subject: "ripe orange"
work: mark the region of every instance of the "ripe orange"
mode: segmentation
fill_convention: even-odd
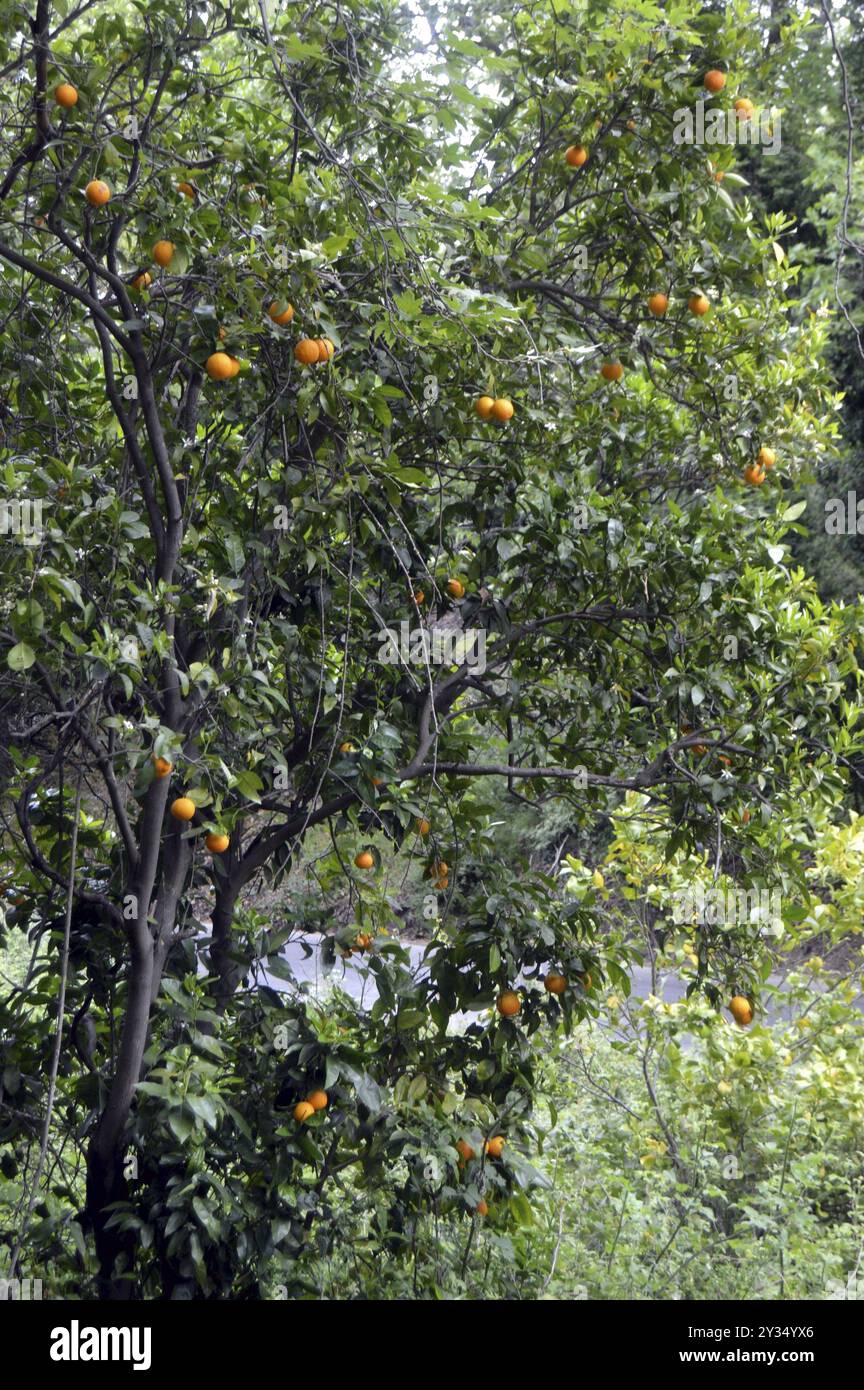
[[[459,1153],[463,1161],[468,1162],[476,1157],[475,1151],[471,1145],[465,1140],[460,1138],[456,1142],[455,1147]]]
[[[627,128],[631,133],[637,131],[637,125],[636,121],[631,118],[626,123]]]
[[[766,475],[765,471],[757,464],[750,464],[744,471],[744,481],[749,485],[758,486],[765,482]]]
[[[297,1122],[301,1124],[305,1122],[315,1114],[315,1107],[308,1101],[302,1101],[297,1103],[294,1109],[294,1117]]]
[[[319,361],[324,362],[329,361],[335,353],[335,347],[331,340],[324,338],[316,339],[319,351]]]
[[[368,850],[359,851],[353,860],[356,867],[362,870],[368,870],[374,867],[374,855]]]
[[[764,469],[772,469],[776,461],[776,452],[769,447],[763,446],[759,450],[757,456],[757,463]]]
[[[688,307],[691,313],[700,317],[705,315],[708,311],[710,307],[710,303],[706,296],[700,294],[692,296],[688,302]]]
[[[418,590],[414,592],[413,599],[414,597],[414,602],[418,605],[422,604],[425,600],[425,594],[422,589],[418,589]]]
[[[294,349],[294,355],[296,360],[303,365],[310,365],[319,361],[319,346],[317,340],[305,338],[298,341]]]
[[[376,788],[384,784],[384,779],[379,777],[373,776],[371,779],[372,785]]]
[[[427,836],[431,828],[431,823],[424,817],[417,817],[417,825],[418,833],[423,837]]]
[[[447,582],[447,590],[451,597],[458,600],[462,599],[465,594],[465,587],[460,580],[451,577]]]
[[[742,1027],[748,1026],[753,1018],[753,1007],[749,1000],[743,996],[736,995],[730,1001],[728,1007],[730,1012],[738,1025]]]
[[[711,69],[704,75],[704,86],[710,92],[716,94],[723,90],[726,84],[726,76],[722,71],[715,69]]]
[[[178,189],[182,194],[191,199],[195,199],[196,192],[193,186],[189,183],[185,181],[182,181],[177,184]]]
[[[274,300],[270,305],[268,312],[270,317],[275,323],[281,326],[286,325],[292,321],[295,312],[293,307],[290,303],[286,303],[286,307],[280,314],[279,309],[279,301]]]
[[[549,993],[560,995],[565,991],[567,984],[566,976],[560,973],[550,972],[544,979],[544,986]]]
[[[153,259],[160,267],[165,268],[169,265],[173,257],[175,249],[174,244],[166,240],[159,240],[154,245],[152,253]]]
[[[329,1100],[327,1092],[322,1089],[318,1089],[310,1093],[307,1099],[307,1103],[312,1106],[313,1110],[317,1112],[327,1107]]]
[[[161,779],[167,776],[171,773],[173,765],[170,761],[162,757],[156,757],[154,756],[152,760],[154,765],[156,779]]]
[[[475,409],[477,414],[483,419],[487,419],[491,416],[494,405],[494,399],[490,396],[486,395],[482,395],[475,401]]]
[[[623,375],[623,365],[619,362],[604,362],[601,367],[601,374],[606,381],[620,381]]]
[[[489,1208],[485,1200],[481,1198],[478,1203],[475,1209],[477,1215],[483,1217],[487,1216]]]
[[[350,741],[346,741],[341,743],[339,748],[339,752],[346,755],[355,752],[354,746]]]
[[[221,381],[234,377],[239,369],[239,364],[227,353],[217,351],[209,356],[205,363],[205,371],[212,380]]]
[[[569,146],[566,151],[565,158],[568,165],[575,168],[580,168],[584,165],[588,158],[588,150],[580,144]]]
[[[195,804],[189,797],[179,797],[171,804],[170,811],[175,818],[182,821],[191,821],[196,812]]]
[[[658,292],[651,295],[648,300],[648,308],[653,315],[660,317],[666,314],[668,307],[668,297],[662,293]]]
[[[508,1018],[513,1017],[519,1013],[521,1008],[521,1004],[517,994],[513,990],[508,990],[501,993],[497,1001],[497,1009],[503,1016]]]
[[[70,84],[61,82],[55,90],[54,95],[56,102],[63,108],[68,109],[74,106],[78,100],[78,93],[76,88]]]
[[[372,936],[368,933],[362,933],[357,936],[355,943],[357,949],[362,952],[370,949],[372,944]]]
[[[147,272],[142,272],[131,281],[131,288],[137,292],[140,292],[148,287],[152,282],[152,276]]]
[[[744,120],[751,120],[755,112],[755,107],[753,102],[746,98],[739,98],[734,103],[734,108],[740,118]]]
[[[742,812],[741,818],[744,825],[748,824],[751,818],[751,814],[750,809],[745,807]]]
[[[592,988],[592,978],[590,972],[585,971],[578,974],[578,978],[583,989],[587,992]]]
[[[229,836],[222,834],[211,832],[206,835],[205,842],[207,849],[216,854],[224,853],[228,849],[230,842]]]
[[[514,413],[514,407],[512,401],[508,398],[496,398],[493,403],[491,414],[497,420],[501,422],[505,422],[510,420]]]
[[[107,183],[101,180],[94,179],[87,184],[85,190],[85,195],[91,206],[98,207],[105,205],[110,199],[111,195],[111,191]]]
[[[486,1142],[485,1149],[486,1153],[491,1157],[497,1159],[501,1158],[504,1146],[506,1142],[504,1136],[496,1136]]]

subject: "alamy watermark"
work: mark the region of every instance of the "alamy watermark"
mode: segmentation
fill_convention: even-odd
[[[398,630],[391,627],[383,628],[379,634],[378,660],[385,665],[466,665],[482,675],[486,669],[486,629],[412,628],[407,620],[401,620]]]
[[[748,113],[717,107],[706,108],[706,100],[699,100],[694,107],[678,107],[673,113],[673,142],[677,145],[687,144],[704,145],[761,145],[768,156],[778,153],[781,147],[782,129],[781,114],[762,109],[757,116],[752,110]]]
[[[764,933],[777,937],[783,935],[782,910],[782,895],[777,888],[740,889],[704,888],[698,886],[674,891],[669,895],[673,921],[678,925],[694,923],[699,925],[729,927],[747,925],[760,925]]]
[[[24,544],[35,545],[42,540],[44,533],[42,514],[43,500],[26,498],[19,501],[10,501],[0,498],[0,537],[10,537]]]

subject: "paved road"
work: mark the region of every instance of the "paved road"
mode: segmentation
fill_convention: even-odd
[[[354,959],[337,963],[329,976],[322,970],[317,949],[308,958],[299,943],[290,943],[282,954],[298,981],[309,981],[318,989],[325,991],[329,983],[337,984],[354,998],[370,1006],[377,994],[374,978],[364,978]],[[684,999],[688,982],[673,973],[664,973],[660,979],[659,997],[668,1003]],[[651,971],[649,966],[636,966],[630,972],[633,996],[647,998],[651,991]],[[414,968],[422,968],[422,958],[426,943],[413,943],[408,945]],[[265,973],[266,981],[276,990],[287,990],[291,984]],[[778,1007],[773,1000],[769,1015],[770,1020],[790,1016],[792,1012]],[[769,981],[774,984],[780,983],[779,977],[772,976]],[[814,987],[821,987],[814,981]]]

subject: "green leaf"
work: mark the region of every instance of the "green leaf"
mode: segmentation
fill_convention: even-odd
[[[23,671],[32,666],[36,660],[36,654],[27,642],[19,642],[7,652],[7,666],[14,671]]]

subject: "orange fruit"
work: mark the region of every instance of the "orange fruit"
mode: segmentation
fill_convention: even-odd
[[[459,1153],[463,1161],[468,1162],[476,1157],[475,1151],[471,1145],[464,1139],[460,1139],[456,1141],[455,1147]]]
[[[465,594],[465,587],[459,579],[452,578],[447,581],[447,591],[451,597],[458,600],[463,598]]]
[[[153,259],[160,267],[165,268],[171,263],[175,249],[174,244],[166,240],[159,240],[154,245],[152,253]]]
[[[91,206],[98,207],[105,205],[110,199],[111,195],[111,191],[107,183],[101,180],[94,179],[87,184],[85,190],[85,195]]]
[[[353,743],[346,741],[339,745],[339,752],[346,755],[354,752],[355,751]]]
[[[580,144],[569,146],[565,154],[565,158],[568,165],[575,168],[580,168],[584,165],[588,158],[588,150]]]
[[[446,879],[449,874],[449,865],[443,861],[439,861],[430,865],[429,872],[431,877],[443,878]]]
[[[745,807],[742,812],[741,818],[744,825],[748,824],[751,818],[751,814],[750,809]]]
[[[637,131],[637,124],[635,120],[629,119],[626,124],[628,131],[633,132]]]
[[[173,765],[170,761],[160,756],[158,757],[154,756],[152,760],[154,765],[156,779],[161,779],[167,776],[171,773]]]
[[[286,325],[292,321],[295,313],[293,306],[288,302],[285,309],[280,313],[279,310],[279,301],[274,300],[270,305],[268,313],[272,320],[277,324],[281,326]]]
[[[514,407],[512,401],[508,398],[496,398],[493,403],[491,413],[493,418],[501,422],[505,422],[510,420],[514,413]]]
[[[298,341],[294,349],[294,355],[296,360],[303,365],[310,365],[319,361],[319,348],[318,341],[310,338],[305,338]]]
[[[335,352],[335,348],[331,340],[322,338],[316,340],[319,352],[319,361],[324,362],[329,361]]]
[[[601,374],[606,381],[620,381],[623,375],[623,366],[618,362],[604,362],[601,367]]]
[[[413,599],[414,597],[414,602],[418,605],[422,604],[425,600],[425,594],[422,589],[418,589],[418,590],[414,592]]]
[[[751,120],[755,112],[755,107],[753,102],[746,98],[739,98],[734,103],[734,109],[742,120]]]
[[[738,1025],[742,1027],[748,1026],[753,1018],[753,1007],[749,1000],[743,996],[736,995],[730,1001],[728,1007],[730,1012]]]
[[[757,464],[750,464],[744,471],[743,477],[745,482],[749,485],[758,486],[765,482],[766,475],[765,471]]]
[[[357,868],[363,870],[368,870],[374,868],[374,855],[368,850],[359,851],[354,859],[354,863]]]
[[[372,785],[376,787],[376,788],[384,784],[384,779],[374,776],[371,779]]]
[[[183,821],[191,821],[196,812],[195,804],[189,797],[179,797],[172,802],[170,809],[170,813],[177,819]]]
[[[486,395],[482,395],[475,401],[475,409],[477,414],[483,419],[487,419],[491,416],[494,405],[494,399],[490,396]]]
[[[504,1017],[510,1018],[515,1016],[520,1012],[521,1004],[517,994],[513,990],[508,990],[501,993],[497,1001],[497,1008],[499,1012]]]
[[[78,99],[78,93],[76,88],[70,84],[61,82],[55,90],[54,95],[56,102],[65,109],[69,109],[77,103]]]
[[[417,825],[418,833],[423,837],[428,836],[431,826],[429,820],[424,817],[417,817]]]
[[[476,1215],[483,1217],[487,1216],[489,1208],[485,1200],[481,1198],[475,1209]]]
[[[578,974],[578,978],[583,989],[587,992],[592,988],[592,978],[590,972],[585,971]]]
[[[193,186],[189,183],[185,181],[182,181],[177,184],[178,191],[190,199],[194,199],[196,195],[196,192]]]
[[[317,1089],[309,1094],[306,1103],[312,1106],[313,1110],[317,1112],[326,1108],[329,1101],[328,1093],[322,1089]]]
[[[152,282],[152,276],[147,272],[142,272],[131,281],[131,288],[137,292],[140,292],[149,287]]]
[[[209,356],[204,364],[206,373],[212,380],[220,381],[229,379],[236,375],[235,364],[236,360],[226,353],[218,351]]]
[[[774,450],[763,445],[759,450],[757,456],[757,463],[764,469],[772,469],[776,461],[776,454]]]
[[[372,936],[368,933],[362,933],[357,936],[355,944],[358,950],[362,952],[363,951],[369,950],[372,944]]]
[[[486,1153],[491,1157],[497,1159],[501,1158],[504,1146],[506,1142],[504,1136],[496,1136],[486,1142],[485,1149]]]
[[[224,853],[228,849],[230,842],[229,836],[219,833],[211,832],[206,835],[205,842],[207,849],[216,854]]]
[[[708,311],[710,307],[710,303],[706,296],[698,294],[692,296],[688,302],[688,307],[691,313],[697,316],[704,316]]]
[[[660,291],[651,295],[648,300],[648,308],[653,315],[660,317],[666,314],[668,307],[668,297]]]
[[[315,1107],[308,1101],[301,1101],[294,1107],[294,1118],[300,1124],[304,1123],[315,1114]]]
[[[715,69],[710,69],[705,75],[703,80],[705,88],[710,92],[716,94],[723,90],[726,84],[726,76],[722,71]]]
[[[567,984],[566,976],[560,973],[550,972],[544,979],[544,985],[547,991],[553,994],[560,995],[565,991]]]

